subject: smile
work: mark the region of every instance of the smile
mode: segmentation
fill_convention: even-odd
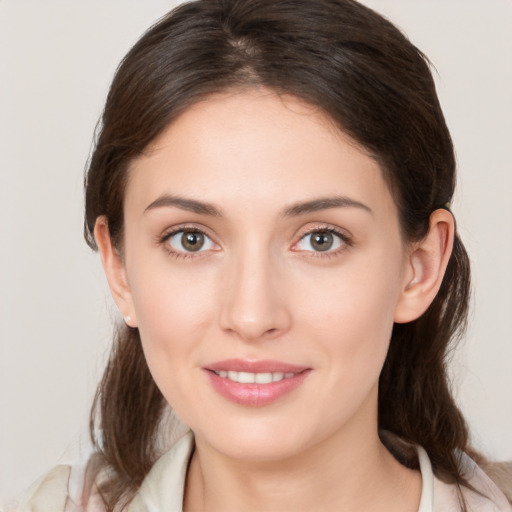
[[[210,384],[215,392],[231,402],[239,405],[257,407],[268,405],[285,398],[300,387],[313,370],[309,367],[295,365],[277,361],[252,361],[237,359],[230,359],[209,364],[203,368]]]
[[[296,374],[292,372],[285,373],[281,372],[251,373],[252,372],[222,371],[215,372],[219,377],[228,379],[231,381],[244,384],[250,384],[254,383],[259,384],[269,384],[273,382],[276,382],[294,377]]]

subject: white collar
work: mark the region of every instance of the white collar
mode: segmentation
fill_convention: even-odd
[[[421,446],[416,446],[422,479],[422,487],[421,498],[418,512],[433,512],[434,482],[434,476],[430,460],[425,450]]]
[[[183,497],[186,475],[190,458],[194,447],[194,436],[190,430],[167,452],[156,462],[144,480],[136,496],[128,507],[128,512],[182,512]]]
[[[178,442],[156,462],[145,479],[136,496],[127,508],[128,512],[182,512],[182,507],[186,476],[190,459],[194,448],[194,437],[192,432],[188,431]],[[422,481],[422,491],[418,512],[453,511],[461,511],[457,496],[453,485],[443,483],[434,476],[430,460],[425,450],[419,446],[415,446],[418,457]],[[475,487],[484,489],[491,499],[480,497],[474,493],[463,492],[474,510],[494,512],[503,511],[512,511],[506,499],[475,463],[468,456],[464,456],[465,465],[472,467],[469,474],[471,482]],[[434,502],[434,488],[437,498]]]

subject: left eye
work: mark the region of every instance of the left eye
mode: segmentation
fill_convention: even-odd
[[[343,238],[339,235],[330,230],[319,230],[307,234],[302,237],[296,246],[300,250],[318,252],[326,252],[335,250],[342,246],[344,242]]]
[[[214,247],[214,243],[206,234],[199,231],[181,230],[170,235],[167,241],[170,246],[176,251],[189,253],[192,252],[198,252],[211,249]]]

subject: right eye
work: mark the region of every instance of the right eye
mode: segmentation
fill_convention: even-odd
[[[334,252],[345,243],[346,243],[342,236],[331,229],[324,229],[322,230],[316,230],[304,235],[297,245],[300,250],[315,252]]]
[[[200,252],[214,248],[215,244],[205,233],[196,229],[182,229],[167,235],[166,243],[170,246],[172,252],[181,253],[189,253]]]

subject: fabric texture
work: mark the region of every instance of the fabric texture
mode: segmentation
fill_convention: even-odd
[[[127,508],[127,512],[181,512],[187,468],[194,446],[193,434],[189,431],[166,453],[157,461],[145,479],[136,496]],[[81,504],[85,464],[73,466],[57,466],[33,485],[29,490],[26,497],[17,508],[17,512],[105,512],[101,502],[97,496],[91,496],[85,506]],[[415,446],[422,478],[422,493],[418,512],[461,512],[457,488],[453,485],[447,484],[435,477],[429,457],[423,448]],[[468,512],[512,512],[512,507],[504,495],[476,463],[464,454],[463,461],[464,472],[470,483],[481,495],[463,487],[463,493],[468,506]]]

